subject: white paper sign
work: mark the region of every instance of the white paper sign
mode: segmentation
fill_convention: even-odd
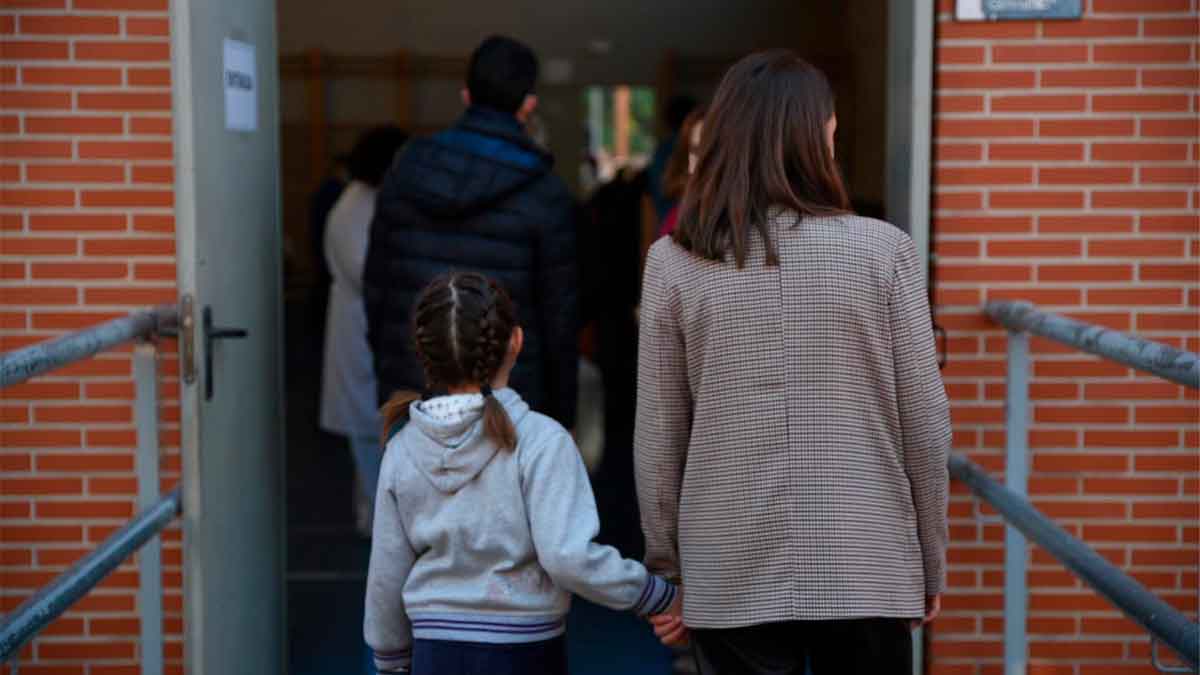
[[[233,131],[256,131],[258,119],[257,100],[257,83],[255,49],[254,45],[225,38],[224,43],[223,75],[225,98],[225,111],[226,129]]]

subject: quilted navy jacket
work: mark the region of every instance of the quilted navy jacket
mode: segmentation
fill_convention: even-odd
[[[422,389],[425,380],[412,348],[411,314],[419,291],[436,276],[451,271],[475,271],[497,279],[510,292],[526,335],[525,348],[512,375],[511,384],[535,410],[548,414],[570,429],[575,421],[578,345],[578,289],[573,199],[562,181],[552,173],[553,158],[536,146],[513,116],[473,106],[453,127],[430,137],[411,140],[399,154],[380,186],[364,274],[364,298],[381,402],[398,389]]]

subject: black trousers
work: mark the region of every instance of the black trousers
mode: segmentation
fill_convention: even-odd
[[[494,644],[415,639],[413,650],[412,675],[568,675],[565,637],[560,637],[541,642],[510,644]]]
[[[783,622],[731,629],[696,629],[691,631],[699,675],[804,675],[807,671],[815,675],[912,675],[912,636],[907,619],[868,618],[845,620]]]

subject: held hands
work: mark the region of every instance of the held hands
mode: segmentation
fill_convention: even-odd
[[[941,594],[933,596],[926,597],[926,603],[925,616],[921,619],[913,619],[910,623],[910,629],[915,630],[919,627],[931,623],[940,614],[941,604]]]
[[[689,645],[689,635],[687,627],[683,623],[682,615],[683,591],[681,587],[670,607],[663,613],[649,617],[655,634],[665,646],[682,647]]]

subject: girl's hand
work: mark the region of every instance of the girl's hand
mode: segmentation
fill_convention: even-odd
[[[665,646],[684,647],[689,643],[689,632],[683,622],[682,613],[683,592],[681,587],[672,604],[664,613],[649,618],[655,634]]]

